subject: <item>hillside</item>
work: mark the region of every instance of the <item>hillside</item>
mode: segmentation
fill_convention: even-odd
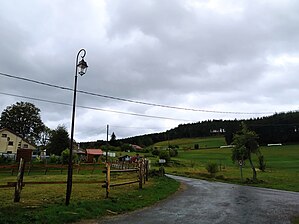
[[[240,130],[240,126],[241,122],[245,122],[249,128],[257,133],[259,137],[259,143],[263,145],[271,143],[299,143],[299,111],[294,112],[280,113],[265,117],[243,120],[211,120],[200,122],[180,125],[173,129],[164,132],[145,135],[132,137],[124,139],[121,139],[122,142],[144,146],[148,146],[159,142],[184,138],[199,138],[215,136],[224,136],[227,144],[230,144],[232,140],[233,134]]]

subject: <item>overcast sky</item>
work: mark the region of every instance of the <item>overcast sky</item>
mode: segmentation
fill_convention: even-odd
[[[106,125],[110,124],[110,133],[115,132],[117,138],[164,131],[183,123],[197,122],[209,119],[235,119],[266,116],[278,112],[298,110],[299,98],[299,12],[299,0],[246,0],[225,1],[201,0],[92,0],[81,1],[51,0],[35,1],[10,0],[0,2],[0,28],[1,32],[0,53],[0,73],[21,77],[65,87],[73,88],[77,53],[82,48],[87,49],[85,59],[89,66],[86,74],[82,77],[78,77],[78,89],[96,94],[165,106],[195,109],[195,111],[153,106],[78,93],[77,98],[77,105],[91,108],[78,107],[76,111],[75,137],[76,141],[88,141],[106,139]],[[59,103],[72,104],[72,92],[8,77],[0,74],[0,111],[19,101],[33,102],[40,109],[43,122],[49,127],[53,129],[62,124],[70,129],[72,107],[40,101],[47,100]],[[22,98],[18,96],[32,97],[37,100]],[[3,94],[12,94],[17,96],[8,96]]]

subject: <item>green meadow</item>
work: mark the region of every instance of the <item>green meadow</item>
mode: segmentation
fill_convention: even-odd
[[[299,191],[299,145],[292,145],[272,146],[270,147],[264,146],[260,148],[265,158],[266,164],[266,168],[265,172],[258,170],[258,159],[254,154],[253,158],[258,174],[259,183],[250,183],[249,179],[252,178],[252,171],[247,160],[242,170],[243,174],[243,181],[241,180],[240,169],[239,165],[233,163],[231,159],[231,148],[220,148],[220,146],[225,145],[224,138],[218,137],[211,138],[195,139],[181,139],[163,142],[154,144],[157,147],[167,147],[169,143],[171,145],[179,145],[179,156],[171,158],[171,162],[167,165],[165,167],[167,173],[191,177],[205,179],[242,184],[250,184],[256,186],[279,189],[293,191]],[[219,170],[214,177],[209,175],[205,167],[208,162],[218,163]],[[199,144],[207,147],[202,147],[198,150],[190,149],[195,144]],[[156,163],[157,159],[153,159],[152,165],[158,167]]]

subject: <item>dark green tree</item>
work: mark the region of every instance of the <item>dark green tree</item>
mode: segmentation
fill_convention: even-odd
[[[253,181],[257,180],[257,175],[252,159],[252,153],[256,154],[261,155],[261,154],[257,140],[258,138],[257,134],[254,132],[249,130],[244,122],[241,123],[242,127],[241,131],[235,134],[233,140],[233,145],[235,145],[236,146],[232,148],[232,159],[234,162],[237,161],[244,161],[248,159],[253,173]]]
[[[17,102],[17,103],[7,107],[1,114],[0,123],[0,128],[7,128],[13,131],[21,137],[27,140],[32,143],[36,143],[40,138],[40,134],[44,131],[45,127],[41,119],[40,113],[40,109],[33,104],[28,102]]]
[[[63,151],[68,148],[69,148],[70,142],[69,134],[68,133],[65,126],[61,125],[59,125],[56,129],[51,132],[50,136],[49,143],[47,146],[47,153],[50,154],[61,155],[62,151]]]
[[[115,146],[119,146],[117,145],[116,136],[114,132],[113,132],[110,139],[110,145]]]

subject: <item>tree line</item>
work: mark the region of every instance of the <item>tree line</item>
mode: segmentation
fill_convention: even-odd
[[[274,143],[299,143],[299,114],[298,110],[293,112],[279,113],[269,116],[248,119],[236,120],[210,120],[194,123],[186,124],[182,124],[175,128],[164,132],[131,137],[130,138],[122,139],[121,141],[133,144],[137,144],[143,146],[148,146],[161,141],[165,141],[180,138],[184,138],[207,137],[220,135],[225,137],[226,142],[228,145],[232,143],[234,134],[235,134],[242,129],[242,122],[244,122],[250,130],[254,131],[258,136],[258,144],[263,145]]]
[[[158,142],[181,138],[185,138],[206,137],[218,135],[224,136],[227,144],[233,143],[233,136],[242,129],[242,123],[245,123],[249,129],[257,134],[258,138],[257,142],[261,145],[276,143],[299,143],[299,111],[292,111],[294,112],[279,113],[269,116],[249,119],[237,120],[210,120],[187,124],[182,124],[175,128],[163,132],[144,135],[121,139],[116,139],[116,134],[111,135],[110,146],[118,147],[129,148],[129,144],[135,144],[144,147],[149,146]],[[0,128],[7,128],[13,131],[17,134],[31,143],[38,145],[41,150],[47,149],[47,153],[59,155],[64,150],[69,147],[70,142],[68,133],[66,129],[63,125],[59,125],[56,129],[52,130],[47,127],[41,120],[40,111],[34,104],[26,102],[18,102],[8,107],[1,113],[0,122]],[[79,143],[82,148],[98,148],[106,145],[106,141],[98,140],[99,141]]]

